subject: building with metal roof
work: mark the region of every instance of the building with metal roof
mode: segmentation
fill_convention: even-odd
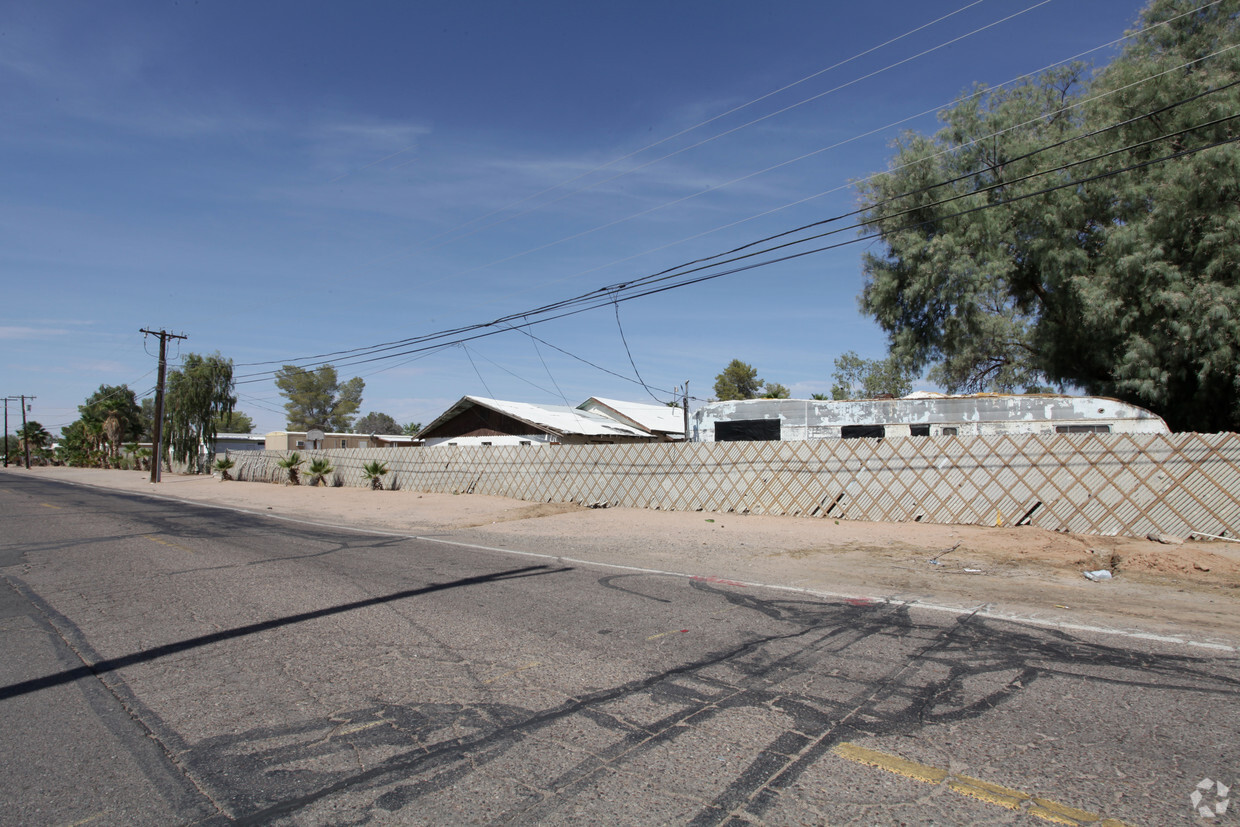
[[[439,445],[482,446],[553,444],[595,444],[664,441],[659,434],[598,411],[566,406],[546,405],[499,400],[466,395],[417,434],[428,448]]]
[[[632,402],[596,397],[592,397],[579,405],[577,409],[597,412],[666,440],[683,440],[685,433],[685,420],[683,408],[647,403]]]

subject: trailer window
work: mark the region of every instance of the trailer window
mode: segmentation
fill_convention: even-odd
[[[775,419],[755,420],[720,421],[715,423],[715,442],[738,441],[780,441],[780,419]]]
[[[881,425],[847,425],[841,427],[841,438],[846,439],[871,438],[885,438],[885,427]]]
[[[1078,425],[1066,425],[1056,426],[1055,431],[1060,434],[1099,433],[1111,433],[1110,425],[1104,424],[1080,424]]]
[[[912,424],[910,427],[911,436],[922,437],[930,436],[930,426],[927,424]]]

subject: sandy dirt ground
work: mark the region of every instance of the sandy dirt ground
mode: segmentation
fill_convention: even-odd
[[[512,550],[554,554],[575,560],[677,572],[706,578],[791,587],[836,596],[917,602],[1053,623],[1175,636],[1196,641],[1240,645],[1240,542],[1190,540],[1168,544],[1144,539],[1065,534],[1031,528],[872,523],[803,517],[779,517],[700,512],[664,512],[625,508],[591,509],[569,504],[533,503],[488,496],[279,485],[167,474],[154,486],[142,472],[59,468],[9,469],[9,473],[122,490],[328,524],[352,526]],[[1083,571],[1111,571],[1114,579],[1092,583]]]

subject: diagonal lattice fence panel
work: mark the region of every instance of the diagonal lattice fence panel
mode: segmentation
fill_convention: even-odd
[[[1083,533],[1141,535],[1154,531],[1183,535],[1194,531],[1233,537],[1240,535],[1240,434],[1082,434],[724,443],[339,449],[303,452],[308,458],[327,457],[335,468],[334,485],[365,486],[362,466],[376,459],[389,465],[385,486],[424,491],[489,494],[531,501],[557,501],[657,509],[803,515],[841,519],[993,525],[1022,524]],[[238,479],[275,482],[283,478],[275,463],[285,452],[233,453]]]

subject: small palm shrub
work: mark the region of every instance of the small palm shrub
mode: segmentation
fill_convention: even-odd
[[[322,484],[325,478],[334,471],[334,469],[327,458],[316,458],[311,461],[307,471],[309,478],[309,485],[313,487]]]
[[[287,472],[287,484],[294,485],[299,485],[300,481],[299,472],[300,466],[304,464],[305,460],[298,452],[292,452],[286,457],[276,462],[277,466],[283,469]]]
[[[235,460],[226,457],[217,459],[213,465],[213,469],[220,473],[220,477],[221,481],[231,480],[232,478],[229,472],[235,465]]]
[[[362,469],[364,476],[370,483],[371,490],[381,490],[383,483],[382,477],[387,474],[389,470],[386,464],[378,460],[374,460],[364,464]]]

